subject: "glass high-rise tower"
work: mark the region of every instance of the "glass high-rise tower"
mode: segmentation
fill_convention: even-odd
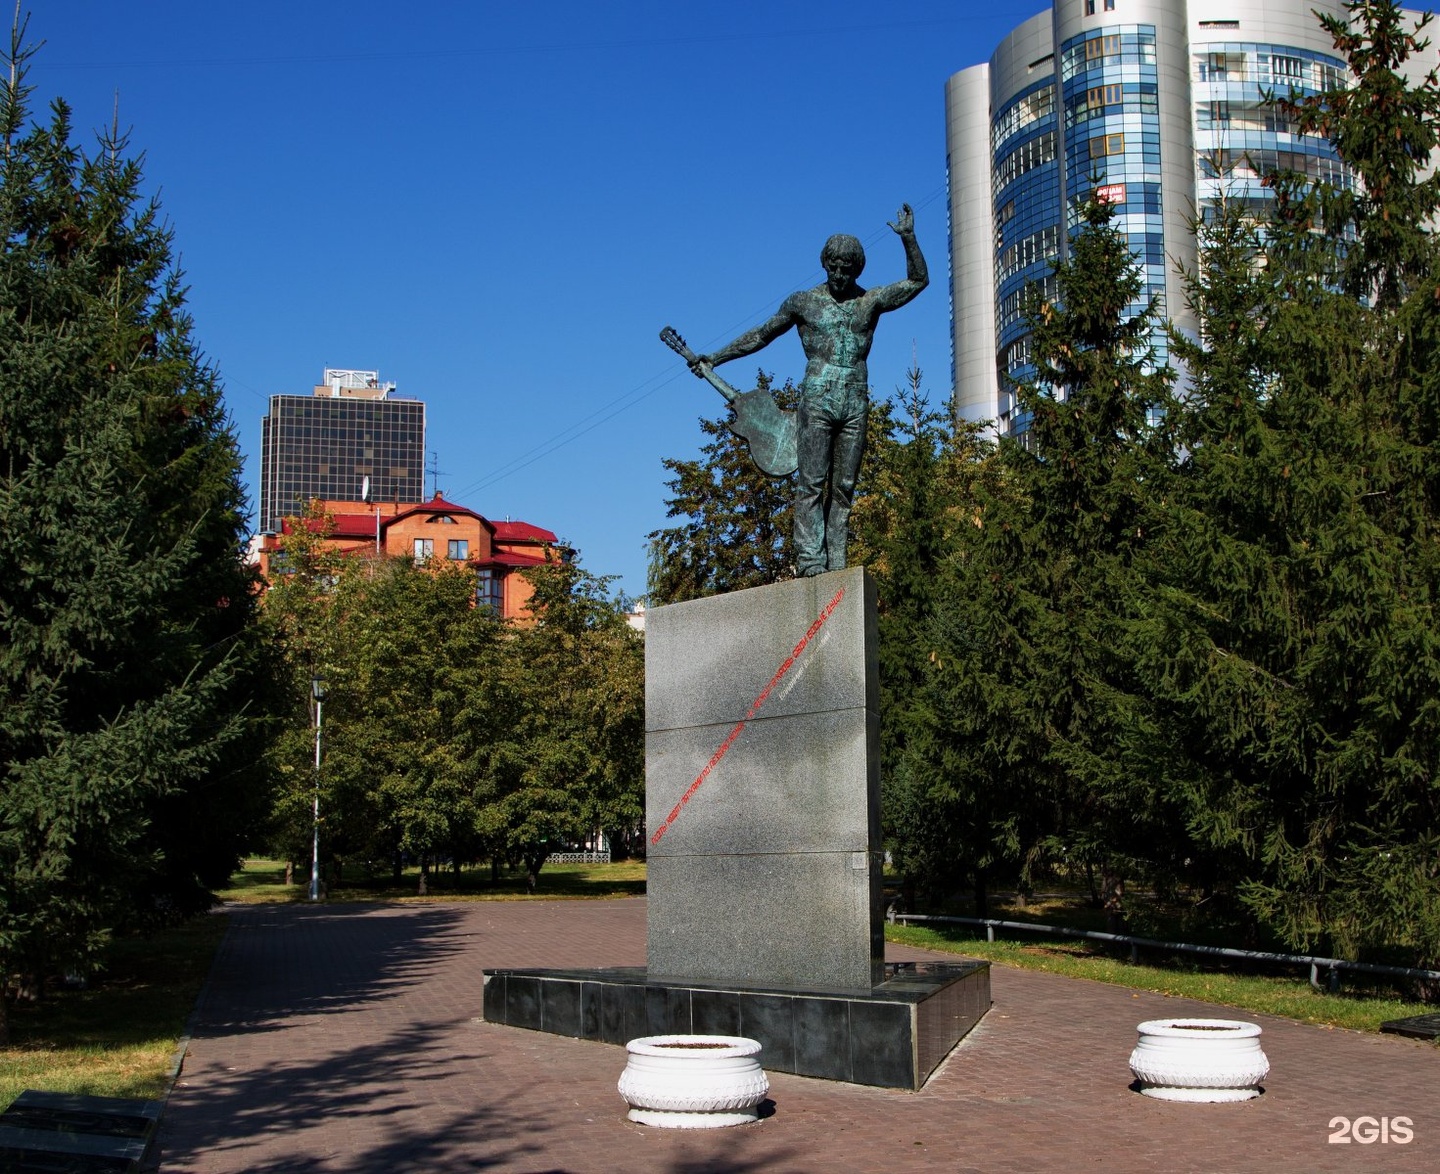
[[[1059,0],[1006,36],[989,61],[956,73],[946,85],[948,167],[950,182],[953,381],[958,415],[973,420],[992,419],[1000,432],[1024,430],[1009,382],[1034,372],[1021,302],[1027,283],[1051,281],[1051,263],[1063,255],[1082,204],[1093,195],[1112,202],[1143,272],[1144,291],[1182,330],[1194,328],[1177,268],[1192,265],[1197,253],[1191,219],[1217,194],[1258,204],[1270,198],[1259,177],[1275,166],[1344,185],[1355,182],[1324,137],[1297,134],[1264,101],[1267,92],[1310,94],[1333,88],[1349,75],[1313,10],[1345,17],[1342,0]],[[1440,61],[1434,45],[1407,66],[1417,78]]]

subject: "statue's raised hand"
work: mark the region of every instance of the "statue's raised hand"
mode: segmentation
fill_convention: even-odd
[[[897,233],[903,236],[914,232],[914,218],[912,208],[907,204],[902,204],[897,216],[897,222],[889,223],[889,227]]]

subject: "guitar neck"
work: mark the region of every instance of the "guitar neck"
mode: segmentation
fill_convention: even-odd
[[[726,399],[727,403],[733,403],[740,393],[731,385],[712,370],[709,365],[701,363],[698,370],[692,365],[692,371],[709,383]],[[677,333],[667,327],[661,334],[662,341],[690,364],[694,364],[697,357],[693,351]]]
[[[727,403],[733,403],[740,393],[731,385],[717,374],[707,365],[702,365],[698,374],[709,383],[726,399]]]

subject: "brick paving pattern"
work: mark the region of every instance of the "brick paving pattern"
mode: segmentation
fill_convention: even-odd
[[[645,905],[639,898],[610,901],[235,907],[163,1125],[164,1171],[360,1173],[413,1171],[698,1172],[1113,1171],[1440,1170],[1440,1047],[1429,1042],[1317,1028],[1153,994],[996,966],[992,971],[993,1009],[919,1093],[896,1092],[771,1073],[771,1114],[754,1125],[700,1132],[658,1130],[629,1123],[615,1088],[625,1053],[612,1046],[504,1028],[479,1021],[483,967],[643,965]],[[1127,1062],[1138,1021],[1196,1014],[1259,1020],[1272,1069],[1263,1097],[1232,1105],[1170,1105],[1131,1092]],[[1332,1117],[1410,1117],[1412,1143],[1331,1144]],[[939,956],[890,947],[897,960]]]

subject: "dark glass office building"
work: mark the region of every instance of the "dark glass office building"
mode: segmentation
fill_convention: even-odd
[[[281,394],[270,397],[269,413],[262,422],[259,532],[278,533],[282,517],[297,514],[311,498],[359,501],[368,477],[372,500],[380,502],[418,503],[424,501],[425,414],[423,401],[395,396],[392,385],[380,386],[374,372],[326,372],[327,380],[310,395]]]

